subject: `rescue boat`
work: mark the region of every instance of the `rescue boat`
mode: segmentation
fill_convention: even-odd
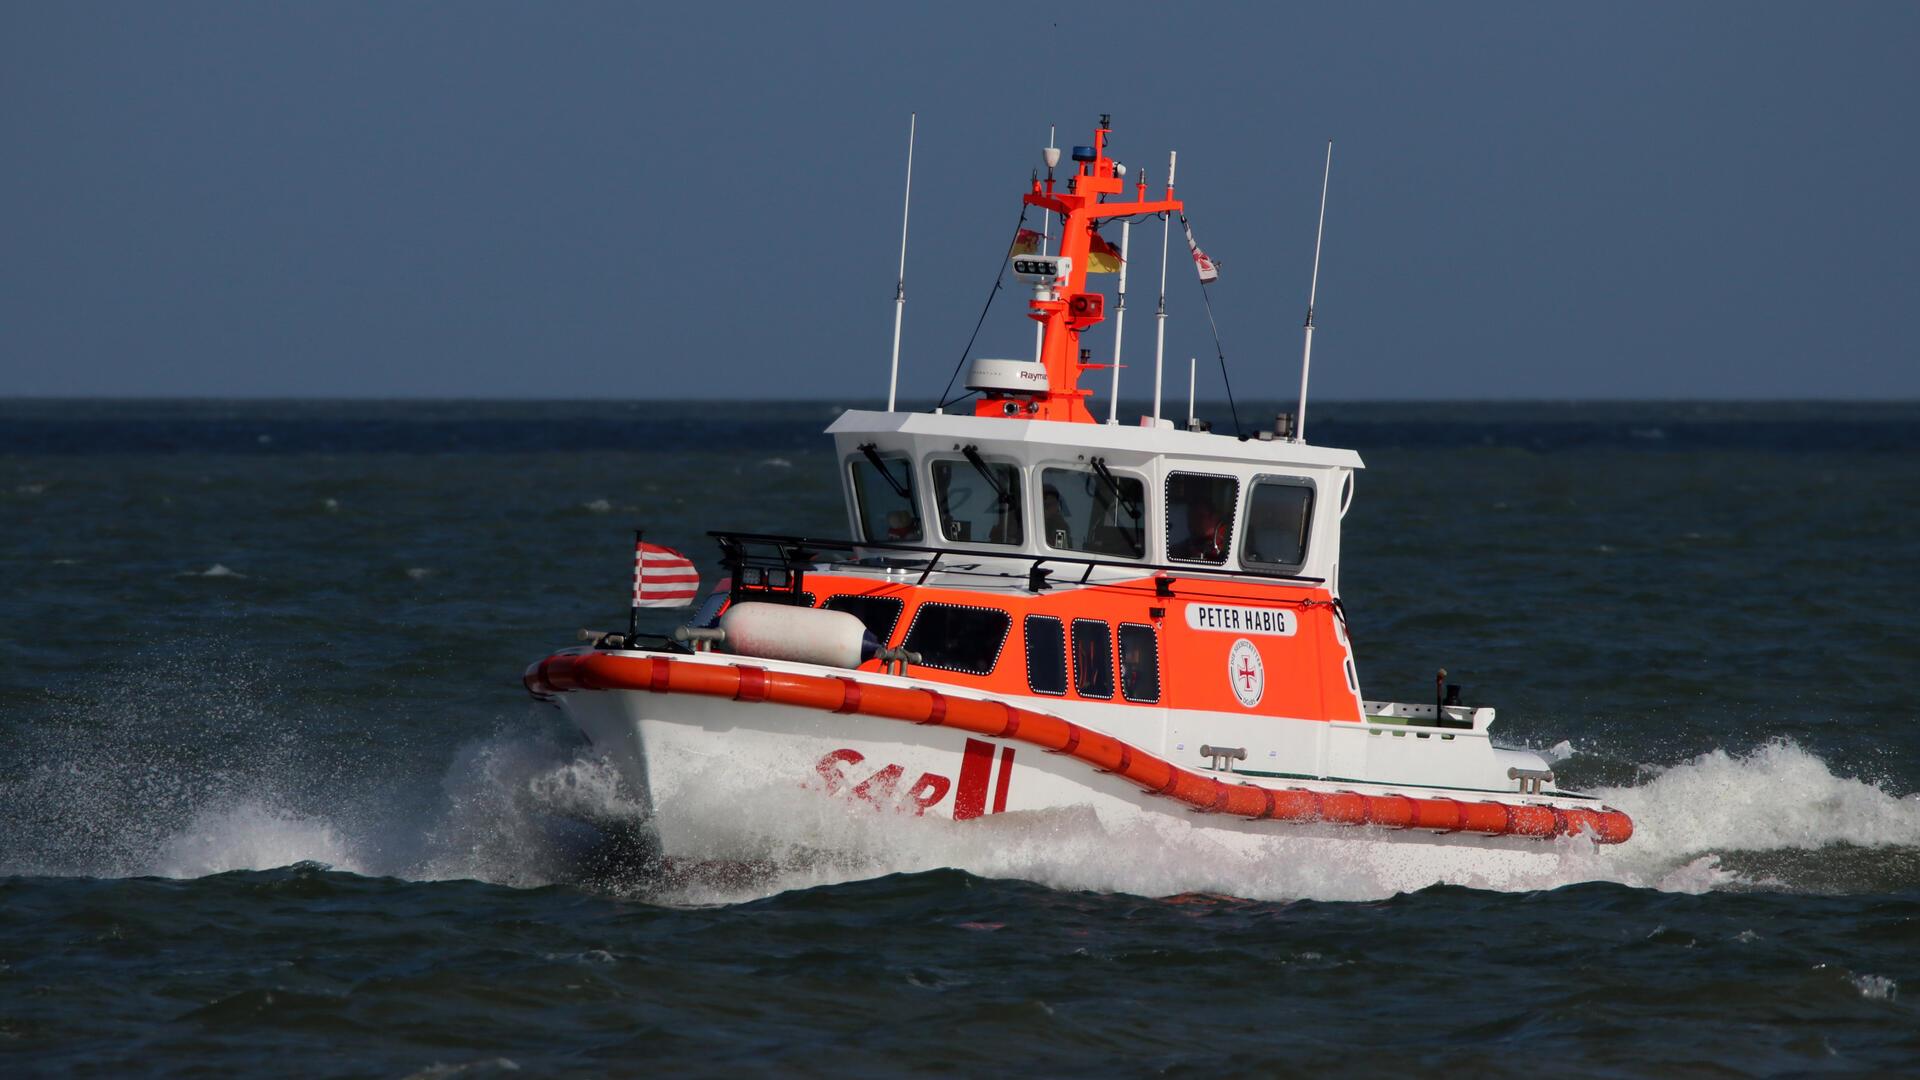
[[[1163,302],[1166,223],[1185,210],[1173,187],[1174,158],[1158,196],[1110,157],[1105,116],[1088,146],[1076,147],[1062,179],[1053,147],[1022,198],[1059,229],[1039,242],[1022,230],[1007,268],[1033,290],[1026,314],[1040,325],[1037,358],[975,360],[968,376],[972,413],[887,410],[845,412],[829,427],[850,531],[843,539],[714,531],[726,577],[700,598],[693,563],[672,549],[637,542],[635,606],[691,605],[691,617],[671,635],[594,634],[529,666],[523,683],[536,698],[555,703],[622,773],[660,855],[695,860],[711,857],[709,816],[784,812],[756,797],[773,784],[900,821],[931,816],[965,822],[1027,812],[1088,806],[1105,822],[1147,818],[1228,837],[1309,837],[1331,852],[1357,844],[1539,853],[1570,842],[1621,844],[1633,834],[1628,816],[1593,797],[1561,789],[1546,758],[1493,741],[1494,709],[1462,704],[1441,678],[1434,700],[1395,703],[1363,696],[1341,596],[1341,529],[1363,461],[1356,452],[1306,442],[1304,369],[1300,412],[1253,436],[1163,419],[1157,358],[1154,414],[1123,426],[1110,399],[1104,423],[1091,410],[1083,336],[1107,318],[1106,296],[1088,280],[1115,252],[1096,231],[1103,222],[1161,219]],[[1204,284],[1213,268],[1188,233],[1189,248]]]

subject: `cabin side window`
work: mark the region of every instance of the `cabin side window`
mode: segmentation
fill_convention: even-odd
[[[919,653],[924,666],[976,675],[987,675],[993,670],[1010,629],[1011,617],[1007,612],[996,609],[930,602],[920,605],[905,637],[904,648]]]
[[[1045,616],[1028,616],[1024,621],[1027,657],[1027,671],[1029,687],[1035,694],[1064,695],[1067,687],[1067,659],[1064,627],[1059,619]]]
[[[1225,562],[1230,548],[1239,483],[1234,477],[1176,472],[1168,475],[1166,490],[1167,553],[1170,560],[1220,564]]]
[[[1250,568],[1296,572],[1305,562],[1315,494],[1314,484],[1304,478],[1257,478],[1250,489],[1246,531],[1242,546],[1242,563]]]
[[[856,511],[859,517],[863,539],[871,541],[919,542],[922,538],[922,530],[913,488],[913,471],[911,459],[902,454],[880,454],[867,447],[867,456],[854,459],[850,465]]]
[[[1160,677],[1156,634],[1151,624],[1122,624],[1119,629],[1121,691],[1127,701],[1148,703],[1160,700]]]
[[[988,462],[976,455],[963,460],[935,459],[931,467],[934,494],[943,538],[952,542],[1016,545],[1024,543],[1021,509],[1021,472],[1012,464]]]
[[[1103,466],[1096,468],[1049,467],[1042,470],[1043,541],[1053,549],[1139,559],[1145,555],[1145,484],[1135,476],[1114,473]]]
[[[824,605],[827,609],[845,612],[856,616],[883,646],[889,641],[904,607],[904,601],[896,597],[886,597],[842,594],[830,597]]]
[[[1111,698],[1113,694],[1113,672],[1112,637],[1107,623],[1100,620],[1074,619],[1072,627],[1075,690],[1080,696],[1091,698]]]

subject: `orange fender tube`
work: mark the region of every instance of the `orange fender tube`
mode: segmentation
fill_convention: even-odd
[[[1622,844],[1634,830],[1626,813],[1606,807],[1596,810],[1425,797],[1270,788],[1248,783],[1231,784],[1183,768],[1105,734],[1055,716],[999,702],[951,696],[936,690],[869,684],[850,677],[781,672],[744,664],[696,664],[665,657],[633,657],[601,652],[558,653],[527,667],[522,683],[540,699],[575,690],[619,690],[693,694],[749,702],[763,702],[951,728],[992,738],[1018,741],[1072,757],[1100,771],[1117,775],[1152,795],[1173,798],[1201,812],[1230,814],[1253,820],[1323,822],[1391,828],[1548,838],[1585,832],[1600,844]]]

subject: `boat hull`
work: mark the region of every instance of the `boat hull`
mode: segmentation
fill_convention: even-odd
[[[557,654],[528,670],[529,689],[558,701],[575,723],[618,767],[649,813],[649,825],[664,856],[692,860],[755,857],[788,825],[825,807],[906,828],[908,818],[956,821],[1076,808],[1091,812],[1109,829],[1147,818],[1253,848],[1277,836],[1350,859],[1360,844],[1390,862],[1410,847],[1455,851],[1471,866],[1473,881],[1531,873],[1561,847],[1543,840],[1578,833],[1602,842],[1623,840],[1632,827],[1618,812],[1557,806],[1551,798],[1517,803],[1363,790],[1326,784],[1279,787],[1223,772],[1199,775],[1080,725],[990,699],[967,699],[903,679],[778,670],[716,659],[600,653]],[[1433,879],[1434,866],[1423,859],[1411,887]]]

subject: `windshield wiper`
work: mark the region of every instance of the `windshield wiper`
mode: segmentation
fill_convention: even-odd
[[[1142,515],[1138,504],[1127,496],[1120,485],[1107,466],[1103,457],[1092,457],[1089,463],[1096,474],[1120,504],[1123,510],[1137,522],[1141,519]]]
[[[978,451],[977,446],[969,444],[962,449],[963,454],[980,476],[986,480],[996,493],[998,500],[995,507],[1007,507],[1013,505],[1012,497],[1007,489],[989,468]]]
[[[879,473],[896,495],[903,499],[911,500],[910,489],[895,479],[886,464],[877,451],[876,443],[861,444],[858,449]]]

